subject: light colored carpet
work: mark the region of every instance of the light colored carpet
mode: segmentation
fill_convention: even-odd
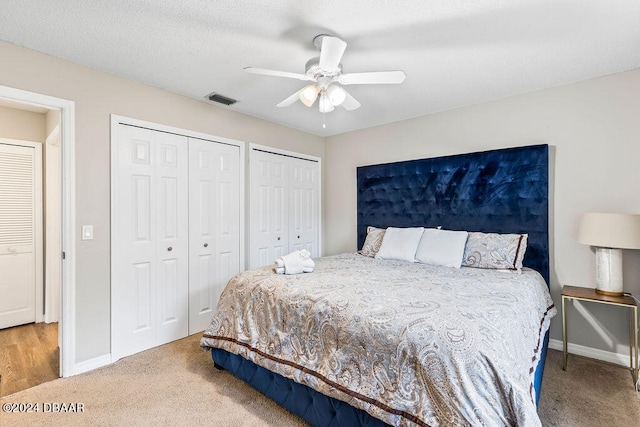
[[[121,360],[115,364],[84,374],[68,378],[58,379],[0,399],[1,404],[17,404],[40,403],[40,413],[0,413],[0,426],[63,425],[84,425],[101,426],[124,425],[161,425],[279,426],[306,426],[304,422],[228,373],[214,369],[209,354],[198,347],[199,334]],[[561,371],[561,353],[550,350],[547,362],[539,413],[545,426],[625,426],[636,425],[640,419],[640,399],[633,390],[629,372],[623,369],[574,356],[570,357],[568,372]],[[84,413],[43,413],[44,403],[84,403]]]
[[[569,354],[567,371],[562,370],[562,352],[549,349],[546,362],[538,411],[543,426],[575,426],[586,427],[595,426],[623,427],[640,426],[640,395],[635,392],[631,371],[618,366]]]

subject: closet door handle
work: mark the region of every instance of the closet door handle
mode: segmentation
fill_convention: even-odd
[[[280,239],[281,241],[281,237],[277,237],[278,242]]]
[[[172,247],[168,247],[167,250],[167,251],[171,251],[174,249]]]
[[[208,243],[204,243],[204,245],[203,245],[205,248],[208,247]]]
[[[298,235],[297,238],[300,239],[300,235]]]

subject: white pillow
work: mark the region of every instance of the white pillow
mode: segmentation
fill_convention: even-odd
[[[423,227],[405,228],[398,228],[391,227],[387,228],[379,250],[374,258],[400,260],[414,262],[416,251],[424,229]]]
[[[456,231],[436,229],[425,229],[417,249],[415,257],[417,262],[428,264],[459,268],[462,264],[468,232],[464,231]]]

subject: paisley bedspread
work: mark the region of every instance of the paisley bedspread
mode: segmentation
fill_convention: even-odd
[[[272,266],[243,272],[230,280],[221,297],[217,312],[199,344],[206,348],[220,348],[242,356],[257,364],[332,397],[345,401],[392,425],[456,426],[461,425],[505,425],[540,426],[536,410],[533,380],[544,335],[556,311],[544,280],[537,272],[524,268],[522,274],[464,267],[460,269],[370,258],[355,253],[317,259],[314,273],[287,276],[274,274]]]

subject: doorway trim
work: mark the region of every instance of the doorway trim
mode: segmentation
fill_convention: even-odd
[[[60,343],[60,375],[64,377],[74,375],[76,370],[75,355],[75,296],[76,292],[75,271],[75,146],[75,105],[73,101],[0,85],[0,97],[18,103],[30,105],[48,109],[59,109],[61,113],[60,123],[61,127],[62,173],[62,195],[61,199],[62,215],[61,240],[63,253],[61,291],[61,306],[59,323]]]

